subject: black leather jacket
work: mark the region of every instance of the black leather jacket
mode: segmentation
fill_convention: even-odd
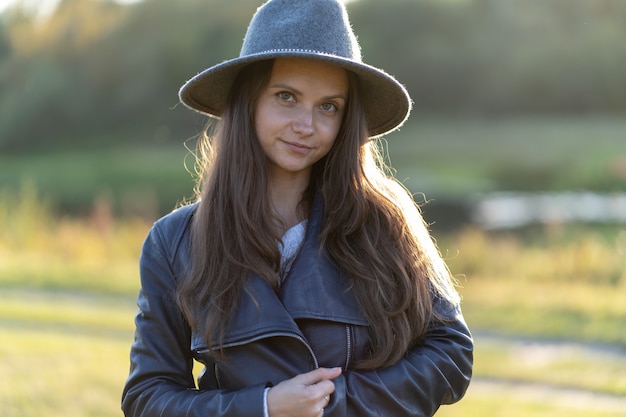
[[[471,378],[473,342],[459,309],[441,300],[436,301],[436,311],[450,318],[450,322],[432,324],[423,343],[409,350],[404,359],[390,367],[373,371],[355,371],[351,366],[367,349],[367,324],[339,271],[320,251],[317,237],[323,209],[318,201],[312,210],[304,243],[278,293],[258,276],[252,275],[224,341],[227,360],[216,363],[208,354],[209,350],[202,338],[190,331],[173,298],[176,283],[189,263],[188,241],[190,220],[195,210],[194,205],[181,208],[156,222],[145,242],[141,258],[141,289],[138,300],[135,340],[130,353],[131,369],[123,392],[122,407],[126,416],[143,417],[263,417],[263,389],[284,380],[319,367],[341,366],[345,371],[334,381],[336,388],[324,415],[334,417],[385,417],[432,416],[441,404],[456,402],[463,396]],[[192,359],[205,363],[205,368],[196,387],[192,373]]]

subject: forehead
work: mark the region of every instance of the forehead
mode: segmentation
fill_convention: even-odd
[[[277,82],[289,82],[301,84],[302,87],[308,86],[317,89],[321,88],[347,94],[348,88],[348,78],[347,71],[343,68],[327,62],[312,59],[300,58],[278,58],[274,62],[270,79],[270,84]]]

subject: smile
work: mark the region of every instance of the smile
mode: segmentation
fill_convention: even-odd
[[[295,142],[291,142],[285,141],[281,141],[291,150],[294,152],[299,153],[303,153],[307,152],[312,149],[311,147],[306,145]]]

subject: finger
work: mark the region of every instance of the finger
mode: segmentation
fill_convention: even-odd
[[[326,368],[327,370],[327,375],[328,379],[334,379],[340,376],[342,372],[342,368],[340,367],[337,367],[333,368]]]
[[[338,367],[339,368],[318,368],[314,370],[304,374],[298,375],[299,382],[305,385],[313,385],[318,383],[322,381],[334,379],[340,375],[342,370]]]
[[[321,408],[320,412],[322,416],[324,413],[325,408],[327,407],[330,401],[330,395],[326,395],[322,397],[321,396],[319,404],[317,405]]]

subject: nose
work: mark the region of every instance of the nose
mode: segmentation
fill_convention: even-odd
[[[304,136],[309,136],[313,134],[314,128],[314,118],[313,109],[307,108],[301,108],[297,115],[294,118],[292,122],[292,127],[293,131],[299,135]]]

